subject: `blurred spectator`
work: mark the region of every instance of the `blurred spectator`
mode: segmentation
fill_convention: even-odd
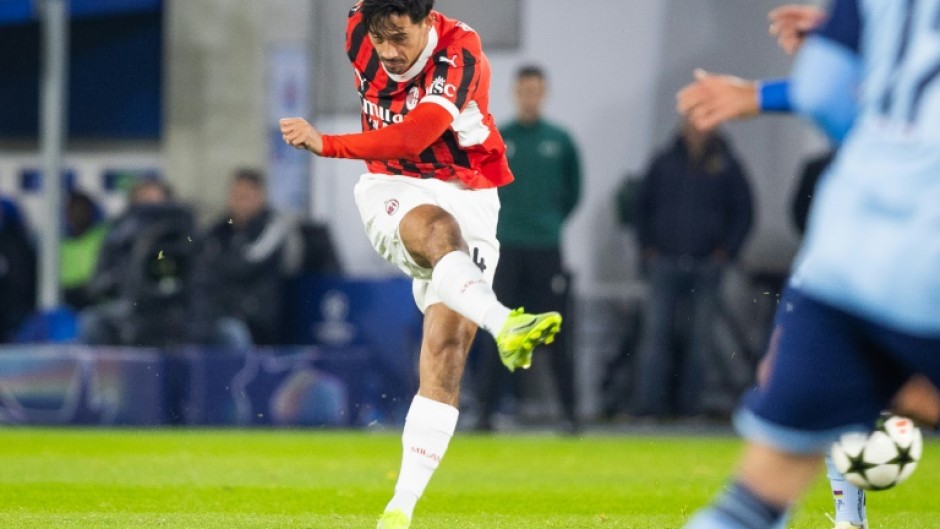
[[[191,238],[194,228],[192,213],[185,207],[174,202],[170,187],[159,179],[144,179],[135,184],[129,192],[129,204],[125,212],[111,223],[104,241],[92,279],[88,286],[88,293],[94,304],[81,312],[79,318],[80,340],[85,343],[103,345],[165,345],[186,341],[182,331],[187,320],[187,290],[193,250]]]
[[[649,279],[649,298],[635,370],[634,414],[645,416],[694,416],[702,412],[699,405],[706,361],[711,356],[713,316],[718,309],[719,286],[726,268],[738,255],[751,225],[752,205],[749,184],[727,141],[715,132],[701,132],[684,122],[681,130],[670,146],[654,159],[640,187],[635,209],[637,234]],[[678,323],[682,323],[685,337],[681,347],[675,340]]]
[[[75,310],[80,310],[91,304],[88,287],[94,273],[107,231],[107,227],[100,209],[88,195],[79,191],[73,191],[69,194],[66,206],[65,230],[60,249],[60,280],[65,303]]]
[[[19,327],[35,309],[36,287],[36,254],[18,209],[13,202],[0,198],[0,342],[9,342],[15,334]]]
[[[494,280],[494,292],[510,307],[523,307],[530,312],[558,311],[565,315],[568,332],[560,334],[557,341],[541,348],[537,355],[545,355],[549,360],[567,429],[573,431],[579,428],[576,403],[573,364],[569,345],[573,319],[569,304],[570,277],[563,263],[561,243],[562,227],[580,199],[581,175],[578,150],[570,135],[562,128],[544,119],[542,114],[546,93],[546,79],[543,71],[537,66],[525,66],[517,72],[515,90],[517,113],[516,119],[500,129],[507,146],[507,157],[515,179],[511,185],[498,188],[501,206],[497,237],[500,242],[500,258]],[[497,408],[507,382],[512,375],[503,368],[493,345],[488,340],[480,353],[480,394],[481,414],[478,428],[484,430],[492,429],[491,419]]]
[[[238,169],[233,173],[228,196],[228,210],[202,237],[195,275],[193,303],[196,340],[204,342],[235,345],[243,341],[241,328],[247,325],[252,343],[259,344],[282,344],[281,332],[282,288],[285,278],[299,271],[303,258],[302,239],[296,221],[276,212],[268,206],[264,179],[260,172],[250,169]]]
[[[328,226],[321,223],[310,221],[300,222],[299,228],[302,241],[303,253],[301,261],[300,272],[304,274],[320,274],[324,275],[335,274],[341,274],[343,270]]]

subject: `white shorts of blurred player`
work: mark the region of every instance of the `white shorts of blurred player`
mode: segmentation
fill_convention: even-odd
[[[441,300],[431,287],[431,269],[419,266],[405,248],[399,233],[400,220],[412,209],[425,204],[436,205],[451,214],[458,222],[463,238],[468,244],[470,256],[481,269],[487,282],[492,285],[499,256],[499,244],[496,238],[496,231],[500,204],[496,188],[477,190],[468,188],[457,182],[378,174],[363,174],[355,187],[354,196],[366,233],[374,249],[385,259],[413,278],[413,295],[418,308],[422,311]]]

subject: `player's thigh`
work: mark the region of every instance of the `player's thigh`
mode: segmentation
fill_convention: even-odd
[[[467,244],[470,257],[481,271],[486,282],[492,286],[497,265],[500,258],[500,246],[496,236],[496,228],[498,220],[499,201],[496,189],[469,190],[444,182],[428,182],[434,191],[437,204],[451,215],[458,222],[463,238]],[[416,278],[413,287],[416,302],[422,311],[433,304],[441,302],[441,298],[430,286],[429,275],[428,279]]]
[[[496,237],[496,232],[500,205],[496,189],[471,190],[448,184],[441,183],[437,186],[444,186],[439,195],[439,205],[453,216],[460,226],[461,233],[468,246],[468,250],[473,260],[482,271],[488,283],[492,284],[500,255],[500,245]]]
[[[738,418],[738,427],[746,437],[767,442],[782,449],[798,452],[822,449],[842,431],[868,427],[911,373],[871,339],[871,326],[863,320],[812,299],[791,288],[785,292],[778,307],[775,331],[768,352],[768,376],[757,389],[746,396],[744,409]]]
[[[438,206],[438,201],[433,192],[422,180],[398,176],[365,174],[361,177],[354,190],[355,201],[367,236],[374,249],[387,261],[396,266],[412,278],[429,279],[432,271],[428,268],[418,265],[406,249],[399,232],[400,224],[405,215],[417,207],[428,204]]]

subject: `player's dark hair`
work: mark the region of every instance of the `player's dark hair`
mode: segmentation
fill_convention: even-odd
[[[390,15],[400,16],[407,15],[415,25],[427,17],[433,8],[434,0],[364,0],[360,8],[364,25],[370,33],[382,34],[391,29]]]
[[[534,77],[542,80],[546,80],[546,75],[544,70],[540,66],[530,64],[524,65],[519,68],[516,73],[516,81],[530,77]]]

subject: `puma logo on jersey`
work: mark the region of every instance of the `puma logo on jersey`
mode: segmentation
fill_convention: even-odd
[[[366,80],[358,70],[354,70],[354,72],[358,81],[360,94],[364,93],[366,88]]]
[[[456,61],[457,61],[458,56],[459,55],[455,54],[450,58],[446,58],[448,57],[442,56],[438,57],[438,62],[445,63],[446,63],[453,67],[457,67]]]

